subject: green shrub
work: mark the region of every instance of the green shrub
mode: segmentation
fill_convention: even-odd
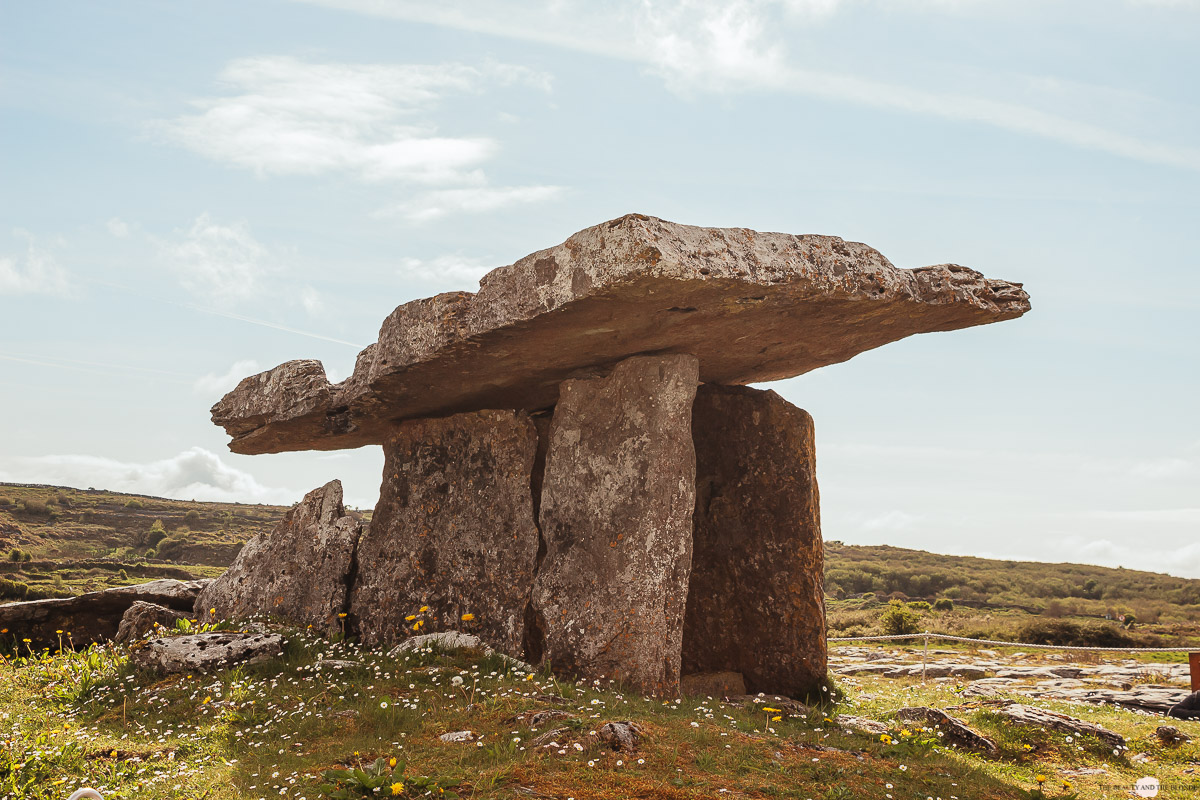
[[[929,602],[917,600],[919,601],[910,601],[907,605],[912,609],[918,611],[928,611],[932,608]]]
[[[22,554],[21,561],[24,562],[28,562],[32,561],[32,554],[30,551],[26,551]]]
[[[186,512],[183,519],[185,523],[192,527],[196,527],[202,522],[202,518],[199,512],[193,509]]]
[[[5,579],[0,579],[0,598],[18,600],[23,600],[27,598],[29,586],[22,582]]]
[[[880,619],[884,632],[889,635],[901,635],[918,633],[922,616],[898,599],[894,599],[889,602]]]
[[[144,504],[140,500],[134,499],[129,499],[124,505],[125,508],[133,510],[144,508]]]
[[[1098,622],[1082,623],[1067,619],[1057,620],[1038,619],[1025,624],[1016,630],[1016,640],[1021,643],[1078,646],[1113,647],[1135,647],[1146,643],[1140,638],[1130,634],[1117,625]]]
[[[10,497],[4,496],[0,498],[0,507],[7,507],[13,505],[13,501]]]
[[[10,552],[7,559],[11,562],[22,562],[24,554],[19,548],[13,548]]]
[[[932,608],[936,611],[953,611],[954,607],[954,603],[952,599],[946,598],[939,598],[933,603]]]
[[[49,516],[52,510],[46,503],[34,498],[28,498],[23,501],[22,509],[25,514],[31,516]]]

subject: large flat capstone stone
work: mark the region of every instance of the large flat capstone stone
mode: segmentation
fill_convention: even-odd
[[[378,340],[360,353],[351,378],[331,386],[319,361],[293,361],[246,379],[212,408],[213,420],[231,435],[231,450],[246,454],[355,447],[384,442],[396,420],[488,408],[543,409],[555,404],[559,383],[585,369],[606,369],[623,358],[642,353],[687,353],[697,357],[702,381],[740,385],[792,377],[917,333],[952,330],[1015,318],[1029,310],[1029,298],[1019,284],[989,278],[954,263],[900,270],[870,246],[834,237],[686,226],[642,215],[630,215],[580,231],[558,245],[484,275],[478,293],[454,292],[403,304],[383,322]]]
[[[380,499],[359,548],[357,577],[351,600],[350,617],[367,645],[399,640],[411,635],[454,629],[477,635],[482,641],[508,656],[522,656],[524,621],[533,582],[539,539],[533,514],[532,473],[537,445],[536,427],[525,412],[486,410],[441,418],[414,420],[397,425],[384,445],[385,463]]]
[[[696,494],[693,555],[681,656],[685,673],[740,672],[749,691],[801,697],[817,691],[828,667],[823,596],[823,557],[812,416],[771,391],[705,384],[699,388],[693,409],[692,428],[696,451]]]
[[[540,520],[546,551],[534,583],[531,622],[539,641],[529,656],[547,658],[556,670],[586,678],[613,678],[648,693],[676,696],[679,685],[683,616],[691,557],[696,458],[691,435],[692,406],[698,380],[698,359],[687,354],[632,358],[619,363],[607,377],[564,381],[552,419],[541,494]]]
[[[256,615],[267,615],[327,634],[342,630],[339,614],[346,611],[349,584],[357,546],[363,529],[363,519],[346,513],[343,503],[343,490],[340,481],[336,480],[308,493],[271,531],[257,534],[244,545],[232,566],[202,591],[195,601],[195,611],[203,619],[245,618]]]

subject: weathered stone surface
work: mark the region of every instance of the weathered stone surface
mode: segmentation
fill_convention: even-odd
[[[607,722],[597,730],[598,739],[613,750],[628,753],[634,753],[645,734],[641,726],[631,721]]]
[[[219,578],[211,583],[196,600],[195,612],[205,619],[246,618],[255,615],[267,615],[327,634],[342,630],[338,614],[346,611],[348,586],[363,525],[362,519],[345,513],[341,482],[336,480],[308,493],[270,532],[257,534],[244,545],[233,565]]]
[[[473,741],[477,738],[473,731],[469,730],[462,730],[464,731],[450,732],[438,736],[440,740],[445,743],[468,743]]]
[[[144,638],[159,627],[172,628],[176,620],[188,617],[189,612],[169,608],[158,604],[136,601],[126,610],[121,619],[115,641],[119,643],[125,643]]]
[[[182,581],[165,579],[83,594],[75,597],[29,601],[0,605],[0,628],[5,628],[18,639],[29,638],[33,648],[58,647],[59,630],[63,630],[62,640],[65,645],[68,640],[77,647],[112,639],[118,632],[122,616],[134,602],[143,601],[189,612],[197,596],[208,581]]]
[[[685,673],[730,670],[742,673],[749,691],[798,696],[817,691],[826,672],[827,658],[823,585],[823,557],[815,460],[814,426],[811,416],[771,391],[705,384],[697,391],[692,422],[697,468],[693,555],[683,642],[683,668]]]
[[[319,361],[294,361],[247,379],[213,407],[213,420],[232,436],[231,450],[247,454],[309,449],[338,449],[385,441],[395,420],[488,408],[546,409],[555,402],[558,384],[581,369],[606,366],[638,353],[669,352],[696,354],[702,381],[740,385],[791,377],[917,333],[952,330],[1019,317],[1029,309],[1028,296],[1018,284],[988,279],[967,267],[945,264],[910,270],[898,269],[873,248],[834,237],[686,226],[641,215],[629,215],[576,233],[559,246],[538,252],[484,276],[478,293],[454,292],[401,305],[383,322],[378,341],[360,352],[353,375],[341,384],[329,385]]]
[[[539,534],[533,516],[531,477],[537,443],[535,427],[525,412],[485,410],[440,418],[407,421],[397,426],[385,445],[384,479],[372,522],[359,547],[357,580],[351,598],[351,615],[364,643],[372,645],[404,638],[418,621],[424,621],[421,632],[461,628],[508,656],[522,655],[524,621],[536,564]],[[418,615],[419,620],[405,621],[407,615]]]
[[[861,732],[874,736],[880,736],[888,733],[889,727],[885,723],[867,718],[850,715],[839,715],[836,720],[839,725],[848,730]]]
[[[725,671],[718,672],[687,674],[681,678],[680,692],[681,696],[700,697],[710,697],[718,699],[748,694],[743,677],[739,672]]]
[[[283,638],[278,634],[265,634],[234,632],[216,632],[154,639],[131,652],[131,661],[140,668],[166,673],[213,671],[238,665],[255,663],[275,657],[282,653]]]
[[[1052,729],[1068,733],[1095,736],[1109,746],[1115,748],[1125,748],[1125,739],[1118,734],[1101,726],[1063,714],[1031,706],[1016,704],[1010,704],[997,709],[997,713],[1001,714],[1014,724]]]
[[[1166,745],[1177,745],[1186,743],[1191,741],[1191,737],[1184,733],[1174,726],[1158,726],[1155,731],[1156,736]]]
[[[388,656],[394,658],[405,653],[425,648],[434,647],[450,650],[465,649],[485,649],[486,647],[480,638],[472,634],[465,634],[458,631],[449,630],[413,636],[403,641],[388,652]]]
[[[895,714],[898,720],[929,727],[943,734],[944,740],[963,749],[991,756],[999,755],[999,748],[993,740],[972,729],[963,722],[941,710],[928,707],[910,707],[901,709]]]
[[[690,564],[695,483],[695,457],[691,434],[691,409],[697,385],[697,360],[689,355],[634,357],[618,364],[607,377],[564,381],[551,425],[541,504],[541,526],[546,552],[535,581],[532,600],[533,624],[543,638],[541,654],[565,674],[621,680],[643,692],[676,696],[679,685],[683,616]]]

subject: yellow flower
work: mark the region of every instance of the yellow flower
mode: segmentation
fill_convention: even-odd
[[[1023,747],[1025,751],[1029,751],[1033,750],[1033,746],[1029,744],[1024,744]]]
[[[781,709],[769,707],[764,707],[763,710],[764,712],[773,713],[777,713],[781,712]]]
[[[114,758],[117,757],[117,753],[118,754],[116,750],[112,750],[109,756]]]
[[[429,608],[426,604],[425,606],[423,606],[419,609],[419,613],[423,613],[427,611]]]
[[[885,733],[880,735],[880,741],[885,744],[891,744],[893,740],[891,736]]]
[[[347,615],[347,613],[343,612],[339,613],[338,612],[338,617],[341,618],[345,618]]]
[[[63,634],[63,630],[59,629],[57,631],[56,629],[56,634],[61,635]]]
[[[779,721],[783,718],[780,716],[775,716],[771,717],[771,722],[775,722]]]
[[[466,613],[461,616],[461,621],[471,621],[475,618],[474,614],[470,613]]]
[[[396,796],[402,794],[404,790],[404,786],[402,782],[396,782],[391,785],[391,795]]]
[[[212,698],[211,696],[206,696],[202,702],[202,705],[206,704],[210,702],[211,702]]]
[[[412,629],[413,631],[418,630],[420,626],[420,622],[418,622],[413,624]]]
[[[6,628],[2,628],[4,629],[0,629],[0,634],[4,634],[8,633],[8,629]]]
[[[912,735],[910,731],[906,729],[902,729],[900,733],[902,737],[907,737]]]
[[[216,614],[216,610],[214,606],[213,608],[210,608],[210,613],[215,615]]]
[[[1071,790],[1072,786],[1069,781],[1062,781],[1062,787],[1065,792]]]
[[[416,619],[416,615],[412,614],[405,616],[406,621],[410,622]]]
[[[1035,781],[1040,785],[1044,783],[1047,779],[1045,775],[1037,774],[1035,777]]]
[[[397,759],[395,757],[391,757],[388,762],[389,767],[393,768],[395,767],[397,763]]]

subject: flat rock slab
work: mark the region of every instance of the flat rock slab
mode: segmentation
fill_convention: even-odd
[[[1009,704],[997,709],[995,712],[1005,717],[1013,724],[1051,729],[1073,734],[1095,736],[1110,747],[1121,749],[1125,748],[1125,741],[1122,736],[1101,726],[1063,714],[1031,706],[1016,704]]]
[[[537,444],[536,428],[526,412],[486,410],[439,418],[412,420],[396,426],[384,446],[384,478],[372,521],[359,547],[357,576],[351,597],[350,614],[363,642],[369,646],[397,641],[415,633],[457,629],[474,635],[503,654],[517,658],[523,654],[524,622],[537,560],[539,533],[534,519],[531,480]]]
[[[690,353],[698,357],[701,381],[724,384],[744,384],[792,377],[917,333],[952,330],[1015,318],[1029,310],[1029,298],[1019,284],[988,279],[976,271],[951,264],[899,270],[872,247],[828,236],[761,233],[746,229],[687,226],[634,214],[580,231],[561,244],[487,273],[476,292],[447,293],[401,305],[383,322],[378,341],[360,352],[351,378],[331,386],[319,361],[294,361],[246,379],[212,408],[213,420],[232,436],[231,450],[245,454],[356,447],[384,442],[395,420],[490,408],[542,409],[555,404],[559,382],[588,368],[605,367],[633,355],[652,352]]]
[[[748,691],[804,697],[818,691],[828,669],[823,588],[823,558],[812,416],[771,391],[705,384],[698,389],[693,409],[692,428],[696,452],[696,497],[692,562],[682,650],[684,672],[734,671],[742,674]]]
[[[941,710],[928,707],[910,707],[901,709],[895,713],[898,720],[932,728],[941,733],[945,741],[966,750],[991,756],[999,755],[999,749],[994,741],[971,728],[963,722]]]
[[[547,548],[532,589],[532,626],[541,645],[531,647],[563,674],[619,680],[645,693],[678,697],[684,610],[691,557],[696,460],[691,433],[691,411],[697,384],[697,360],[690,355],[635,357],[619,363],[607,377],[565,381],[552,419],[540,510],[541,531]]]
[[[118,632],[123,615],[135,602],[142,601],[190,613],[197,596],[210,581],[184,581],[164,579],[140,584],[103,590],[73,597],[29,601],[0,605],[0,628],[5,628],[19,640],[29,638],[32,648],[57,647],[61,636],[64,645],[69,641],[77,648],[95,642],[111,640]]]
[[[256,615],[266,615],[326,634],[341,631],[339,614],[346,610],[349,579],[363,525],[362,519],[345,513],[341,481],[335,480],[309,493],[270,531],[257,534],[246,543],[229,569],[205,588],[195,602],[195,612],[204,619],[243,619]]]
[[[155,639],[132,651],[130,660],[138,667],[162,673],[209,672],[244,664],[251,664],[274,658],[282,653],[283,639],[281,635],[237,632],[215,632]]]

